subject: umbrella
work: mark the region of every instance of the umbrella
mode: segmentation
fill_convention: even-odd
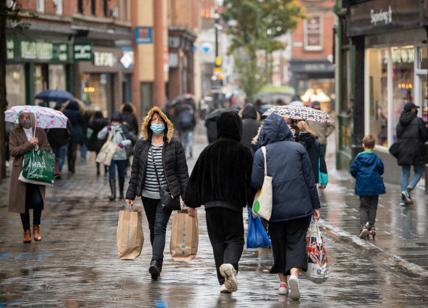
[[[62,112],[50,108],[30,105],[23,106],[15,106],[6,111],[5,112],[5,122],[18,123],[18,118],[20,113],[25,112],[34,114],[36,121],[36,126],[43,129],[58,128],[66,128],[68,119]]]
[[[290,105],[285,106],[275,106],[271,108],[262,115],[268,117],[272,113],[274,113],[284,117],[287,116],[291,119],[298,120],[305,120],[323,123],[328,122],[332,123],[335,121],[326,112],[309,107]]]
[[[68,101],[75,100],[74,96],[70,93],[66,91],[62,90],[44,90],[36,95],[34,98],[46,101],[63,102]]]

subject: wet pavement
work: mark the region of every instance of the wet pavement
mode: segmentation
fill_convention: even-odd
[[[302,297],[300,303],[289,301],[287,297],[277,295],[278,284],[275,276],[268,273],[272,255],[268,253],[259,257],[256,250],[244,250],[238,277],[239,291],[232,295],[219,294],[211,248],[206,230],[204,210],[199,210],[200,232],[199,252],[196,258],[189,262],[174,262],[169,255],[170,227],[168,231],[164,269],[160,281],[152,282],[147,271],[151,255],[146,221],[143,222],[145,239],[142,255],[134,261],[122,261],[117,258],[115,234],[120,203],[107,202],[108,186],[106,178],[96,176],[92,161],[78,166],[77,174],[68,178],[67,173],[47,194],[48,203],[43,213],[42,222],[43,241],[29,245],[22,244],[21,224],[18,215],[7,212],[7,184],[0,184],[0,306],[50,306],[83,307],[87,306],[138,307],[342,307],[350,306],[389,307],[422,307],[428,304],[428,279],[398,266],[388,258],[388,254],[395,254],[424,266],[428,253],[426,230],[425,197],[418,201],[416,205],[405,210],[390,204],[392,196],[381,197],[378,224],[378,236],[375,244],[384,250],[371,249],[371,245],[356,245],[352,235],[358,232],[358,200],[349,191],[350,181],[344,174],[335,173],[334,178],[322,197],[324,205],[322,212],[328,231],[327,243],[331,273],[329,278],[324,284],[316,284],[302,277],[301,281]],[[201,151],[205,141],[203,135],[196,135],[195,154]],[[392,195],[394,187],[387,187]]]

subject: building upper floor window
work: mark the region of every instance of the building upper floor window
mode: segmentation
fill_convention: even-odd
[[[36,3],[36,8],[37,12],[44,13],[45,9],[45,0],[37,0]]]
[[[307,18],[304,22],[304,50],[311,51],[321,51],[323,48],[323,20],[321,15],[312,15]]]
[[[96,3],[97,1],[95,0],[91,0],[91,14],[95,16],[96,16]]]
[[[77,0],[77,12],[81,14],[83,14],[84,13],[83,0]]]
[[[110,15],[109,12],[108,0],[103,0],[102,2],[103,8],[103,13],[105,17],[106,15],[106,17]]]
[[[58,15],[62,15],[63,13],[63,0],[55,0],[53,1],[55,8],[56,14]]]

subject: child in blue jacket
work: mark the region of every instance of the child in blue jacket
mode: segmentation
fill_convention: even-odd
[[[371,134],[363,138],[364,151],[358,154],[353,161],[350,170],[352,176],[356,179],[355,190],[356,195],[360,196],[360,217],[361,229],[360,238],[367,239],[370,234],[374,240],[376,232],[375,229],[375,224],[379,195],[386,193],[382,175],[384,172],[384,166],[382,161],[373,151],[375,144],[375,139]]]

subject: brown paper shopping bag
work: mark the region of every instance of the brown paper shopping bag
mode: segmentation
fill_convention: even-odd
[[[170,245],[170,252],[173,260],[191,260],[197,255],[199,237],[198,226],[198,222],[197,217],[191,217],[188,215],[186,210],[177,213],[173,216],[172,221],[172,227]]]
[[[117,248],[120,259],[125,260],[133,260],[140,255],[142,250],[144,239],[142,228],[142,215],[141,211],[132,210],[121,210],[119,213],[119,217],[117,229]]]

